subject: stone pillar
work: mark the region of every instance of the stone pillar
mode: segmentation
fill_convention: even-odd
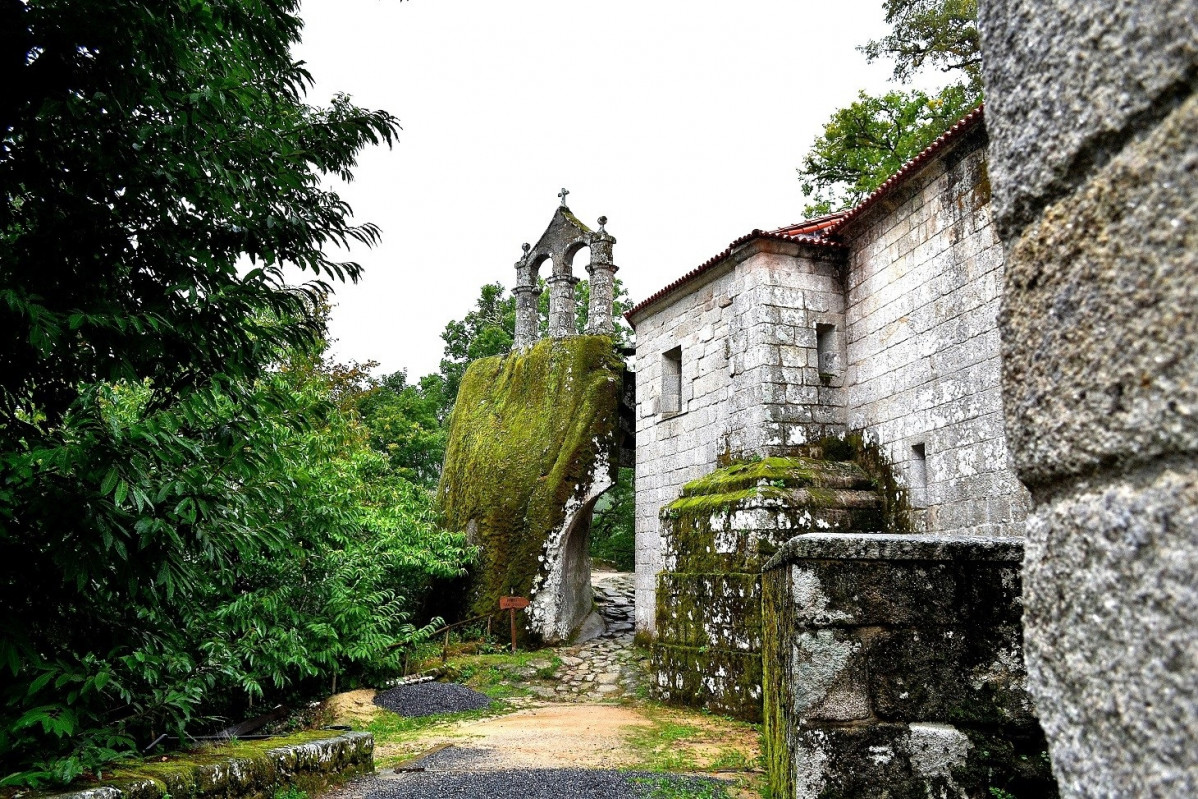
[[[587,334],[612,336],[614,330],[612,311],[615,289],[614,276],[618,268],[612,261],[612,251],[615,240],[604,228],[606,217],[599,217],[600,227],[590,245],[591,262],[587,267],[590,289]]]
[[[1063,797],[1177,797],[1198,795],[1198,536],[1198,165],[1198,15],[1193,2],[1060,3],[1047,0],[1008,0],[979,4],[995,212],[1007,254],[1001,333],[1003,341],[1003,392],[1008,438],[1020,477],[1032,491],[1024,579],[1024,629],[1029,678]]]
[[[516,286],[513,290],[516,302],[515,336],[512,348],[517,351],[526,350],[535,344],[538,339],[538,307],[539,292],[536,285],[529,285]]]
[[[568,274],[555,274],[546,280],[549,288],[549,338],[559,339],[577,334],[577,326],[574,287],[580,280]]]

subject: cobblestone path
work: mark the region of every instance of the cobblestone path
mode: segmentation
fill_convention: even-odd
[[[570,701],[587,700],[612,700],[627,696],[636,696],[645,683],[648,663],[643,653],[633,648],[634,626],[634,596],[633,575],[629,573],[597,572],[592,575],[597,608],[604,621],[606,630],[595,639],[554,650],[562,662],[553,684],[531,687],[532,692],[541,698]]]

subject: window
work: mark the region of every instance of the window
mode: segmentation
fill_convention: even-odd
[[[909,500],[912,507],[917,508],[926,508],[928,504],[927,499],[927,486],[928,478],[927,471],[926,450],[924,442],[912,445],[912,457],[910,463],[909,488]]]
[[[664,353],[662,363],[662,379],[660,412],[664,414],[681,413],[682,362],[680,345]]]
[[[839,373],[839,366],[838,349],[836,345],[835,326],[830,324],[816,324],[817,344],[818,370],[821,375],[834,375]]]

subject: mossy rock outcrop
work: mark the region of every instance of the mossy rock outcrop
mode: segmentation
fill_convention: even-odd
[[[464,376],[451,420],[444,470],[438,490],[439,505],[448,529],[465,532],[471,542],[480,547],[480,556],[471,573],[470,612],[475,616],[495,611],[501,596],[514,595],[533,598],[523,635],[530,641],[563,639],[590,610],[589,559],[586,550],[591,504],[613,482],[622,363],[614,353],[610,337],[577,336],[539,342],[528,351],[474,361]]]

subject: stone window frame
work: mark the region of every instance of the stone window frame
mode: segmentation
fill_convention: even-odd
[[[685,413],[682,394],[682,348],[680,344],[662,352],[661,359],[660,392],[658,410],[661,418],[670,418]]]

